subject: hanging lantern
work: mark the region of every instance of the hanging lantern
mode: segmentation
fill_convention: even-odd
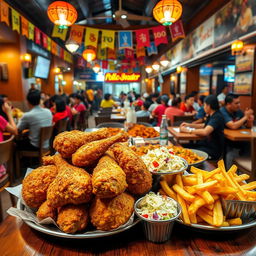
[[[57,68],[54,68],[54,73],[56,74],[60,74],[61,73],[61,69],[59,67],[55,67]]]
[[[148,74],[152,72],[152,67],[151,66],[147,66],[145,69],[145,70]]]
[[[185,69],[183,67],[179,66],[176,68],[176,72],[179,73],[180,73]]]
[[[56,1],[49,5],[47,12],[49,19],[56,25],[63,29],[68,27],[72,25],[76,22],[77,18],[77,12],[75,8],[70,4],[66,2],[62,1]]]
[[[93,61],[96,57],[96,54],[94,50],[92,49],[87,49],[83,51],[82,55],[84,59],[88,62],[89,62]]]
[[[156,20],[160,23],[165,26],[168,26],[175,22],[181,17],[182,13],[182,6],[180,2],[176,0],[161,0],[161,1],[157,3],[153,10],[153,15]]]
[[[76,52],[80,45],[75,41],[71,39],[69,39],[65,44],[66,48],[72,53]]]
[[[160,59],[160,63],[163,67],[167,67],[168,66],[170,62],[167,60],[165,56],[164,56]]]
[[[237,40],[233,42],[231,46],[232,55],[240,55],[242,53],[244,45],[243,41],[239,40]]]
[[[93,68],[92,68],[95,73],[98,73],[100,70],[100,65],[99,64],[95,64]]]
[[[152,66],[152,68],[156,71],[158,71],[160,69],[160,65],[156,62],[154,62]]]

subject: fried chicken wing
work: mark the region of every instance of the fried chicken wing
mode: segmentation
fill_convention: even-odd
[[[108,156],[103,156],[99,161],[95,169],[94,169],[92,177],[93,193],[97,196],[101,198],[109,198],[114,197],[124,192],[128,185],[127,186],[126,180],[126,176],[124,172],[120,167],[115,161],[114,159]]]
[[[58,214],[57,223],[60,229],[61,230],[66,233],[70,233],[72,234],[78,232],[76,231],[81,231],[85,229],[88,223],[88,213],[87,206],[83,204],[81,205],[68,205],[61,207]]]
[[[54,180],[49,187],[47,193],[47,199],[50,205],[54,207],[60,207],[67,204],[74,204],[76,205],[89,202],[91,198],[92,194],[92,188],[91,177],[84,169],[73,166],[68,163],[58,154],[54,156],[54,161],[58,170],[58,174]]]
[[[128,190],[133,194],[141,195],[144,194],[150,190],[152,186],[152,176],[150,172],[148,170],[141,158],[131,149],[127,146],[124,145],[120,143],[117,143],[111,147],[111,149],[119,166],[123,169],[126,175],[126,180],[128,184]]]
[[[93,164],[102,156],[103,156],[110,146],[117,142],[123,142],[129,139],[128,134],[122,131],[116,135],[109,138],[91,142],[79,148],[72,156],[72,163],[77,166],[88,166]]]
[[[45,201],[39,208],[36,214],[38,219],[41,220],[45,219],[49,217],[56,221],[57,217],[57,209],[49,205],[47,201]]]
[[[128,221],[131,216],[133,212],[134,202],[134,198],[130,195],[126,193],[122,193],[116,197],[109,199],[102,199],[95,197],[89,211],[92,224],[99,230],[105,230],[105,231],[114,229],[124,224]]]
[[[70,158],[74,152],[83,145],[90,142],[103,139],[108,137],[109,133],[108,128],[103,128],[93,132],[88,133],[76,130],[63,132],[57,135],[54,140],[53,145],[54,149],[60,153],[64,158]]]
[[[37,208],[43,203],[46,201],[46,196],[49,185],[51,184],[57,175],[57,170],[56,166],[52,165],[47,165],[49,166],[43,166],[33,170],[32,172],[25,177],[22,183],[22,195],[23,199],[27,205],[28,206],[32,208]]]

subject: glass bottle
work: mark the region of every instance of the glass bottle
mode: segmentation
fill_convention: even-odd
[[[162,119],[160,127],[160,144],[161,146],[165,146],[168,145],[168,124],[167,120],[166,115],[162,115]]]

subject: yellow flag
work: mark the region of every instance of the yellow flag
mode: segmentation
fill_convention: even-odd
[[[10,25],[9,20],[9,5],[3,1],[1,0],[0,1],[0,15],[1,19],[0,20],[1,22],[5,22],[8,25]]]
[[[98,47],[97,56],[98,59],[102,60],[106,60],[107,56],[107,50],[105,47],[104,49],[100,47]]]
[[[16,30],[19,34],[20,32],[20,16],[18,12],[13,9],[12,10],[12,27],[14,31]]]
[[[51,41],[52,41],[50,37],[47,36],[47,50],[50,51],[51,51]]]
[[[107,47],[114,50],[115,48],[115,31],[107,30],[102,30],[102,39],[101,48],[107,48]]]
[[[34,41],[34,30],[35,26],[31,23],[29,21],[28,26],[29,39]]]
[[[67,29],[62,29],[58,27],[60,26],[54,25],[53,31],[52,33],[52,37],[56,37],[62,39],[63,41],[66,40]]]
[[[22,16],[21,17],[21,27],[22,35],[27,36],[25,37],[29,38],[28,27],[28,20]]]
[[[99,31],[98,29],[95,29],[87,27],[86,29],[85,36],[85,46],[92,46],[96,48],[97,48],[98,41],[98,37]]]
[[[145,49],[144,47],[138,48],[137,46],[136,50],[136,54],[137,58],[141,57],[146,56]]]
[[[79,44],[81,44],[83,37],[84,27],[77,25],[73,25],[72,27],[71,25],[70,35],[70,39],[71,39],[78,43]]]

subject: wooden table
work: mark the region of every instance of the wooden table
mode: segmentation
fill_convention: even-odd
[[[194,141],[202,140],[205,138],[202,136],[200,136],[193,134],[181,132],[178,132],[174,130],[180,127],[168,127],[169,132],[172,134],[177,141],[185,140]]]
[[[177,224],[175,224],[170,240],[162,244],[155,244],[147,241],[144,237],[141,224],[139,224],[129,230],[110,237],[96,239],[82,240],[69,240],[48,236],[32,229],[20,220],[9,216],[4,221],[0,227],[0,255],[8,256],[54,255],[67,255],[71,256],[90,255],[106,255],[110,256],[114,255],[133,256],[151,256],[155,255],[160,256],[203,255],[226,255],[234,255],[254,256],[256,253],[256,228],[237,233],[236,232],[210,235],[203,233],[195,232]]]
[[[256,132],[252,132],[251,129],[237,129],[239,130],[224,129],[224,134],[225,138],[226,138],[233,141],[251,141],[251,140],[256,138]]]

